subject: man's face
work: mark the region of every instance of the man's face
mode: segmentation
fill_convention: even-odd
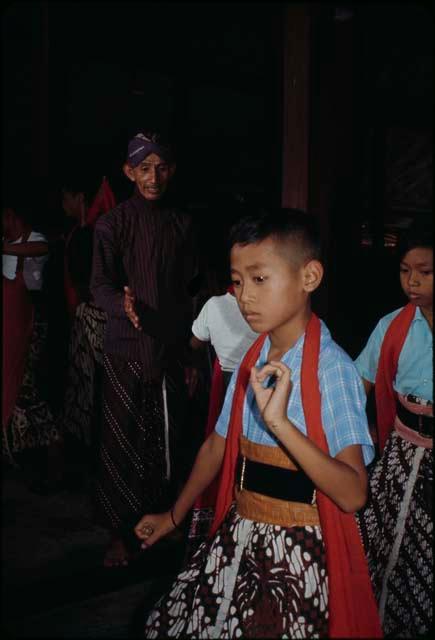
[[[135,182],[140,193],[146,200],[153,201],[160,199],[165,192],[172,177],[175,171],[175,164],[169,164],[163,159],[155,153],[150,153],[137,167],[132,167],[126,163],[124,166],[124,172],[131,181]]]

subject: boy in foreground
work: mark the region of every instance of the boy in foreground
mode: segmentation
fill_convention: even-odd
[[[373,459],[374,449],[366,421],[364,387],[350,358],[332,339],[326,326],[311,312],[310,299],[323,277],[318,238],[311,217],[299,211],[281,211],[244,218],[232,229],[230,238],[232,282],[241,312],[253,330],[261,334],[234,373],[215,429],[201,448],[184,489],[169,513],[144,515],[134,530],[146,548],[176,527],[187,514],[196,498],[222,469],[216,510],[209,540],[202,544],[166,595],[157,604],[146,621],[145,637],[235,638],[240,637],[381,637],[380,626],[365,559],[353,513],[364,505],[367,495],[366,465]]]

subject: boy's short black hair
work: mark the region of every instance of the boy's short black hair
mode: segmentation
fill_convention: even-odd
[[[270,237],[284,245],[289,242],[298,248],[300,255],[299,262],[307,262],[311,260],[321,260],[321,249],[320,236],[316,219],[310,214],[297,209],[282,208],[278,209],[262,209],[252,214],[244,216],[231,228],[229,240],[230,249],[236,244],[246,245],[260,242]]]
[[[433,225],[428,221],[415,221],[406,231],[405,230],[399,239],[397,247],[397,257],[400,262],[407,253],[413,249],[418,248],[428,248],[433,250]]]

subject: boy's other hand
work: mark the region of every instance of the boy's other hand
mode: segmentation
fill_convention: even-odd
[[[268,428],[273,431],[277,425],[282,424],[283,420],[287,420],[287,408],[292,387],[291,376],[291,370],[281,362],[277,361],[271,361],[261,368],[252,367],[250,376],[250,380],[261,415]],[[264,388],[263,384],[266,378],[270,378],[268,386]]]
[[[135,310],[135,297],[133,293],[129,287],[125,285],[124,290],[125,294],[124,299],[124,309],[128,317],[136,329],[140,331],[142,330],[140,323],[139,318]]]
[[[170,512],[167,512],[159,514],[148,514],[143,516],[134,529],[135,534],[142,542],[141,549],[146,549],[154,544],[162,537],[169,533],[175,528],[172,522]]]

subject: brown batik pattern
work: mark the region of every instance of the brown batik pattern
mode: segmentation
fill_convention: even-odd
[[[47,338],[48,326],[36,307],[32,336],[25,366],[23,380],[11,418],[7,428],[3,431],[2,446],[3,456],[7,457],[12,464],[16,463],[14,455],[29,450],[47,447],[60,440],[60,434],[51,408],[41,393],[38,378],[38,369],[43,356]]]
[[[388,594],[386,602],[383,628],[385,636],[410,638],[428,633],[432,623],[433,565],[433,524],[431,514],[431,504],[425,496],[425,487],[432,484],[432,450],[426,448],[419,470],[407,514],[404,535],[393,571],[388,582]],[[381,595],[383,579],[395,539],[395,529],[407,482],[411,472],[416,446],[400,437],[396,432],[392,432],[387,442],[382,456],[371,473],[369,498],[365,509],[357,515],[367,557],[375,594],[379,602]]]
[[[106,323],[106,314],[94,305],[83,303],[78,306],[71,332],[69,351],[69,359],[68,382],[66,391],[63,411],[60,419],[60,423],[64,432],[70,433],[89,446],[94,443],[96,436],[96,424],[101,408],[100,387],[99,380],[102,374],[104,332]]]
[[[201,545],[184,571],[179,574],[168,594],[162,597],[146,621],[145,636],[149,638],[259,638],[327,637],[328,624],[328,595],[325,557],[320,527],[284,527],[256,522],[240,517],[233,506],[214,538]]]

